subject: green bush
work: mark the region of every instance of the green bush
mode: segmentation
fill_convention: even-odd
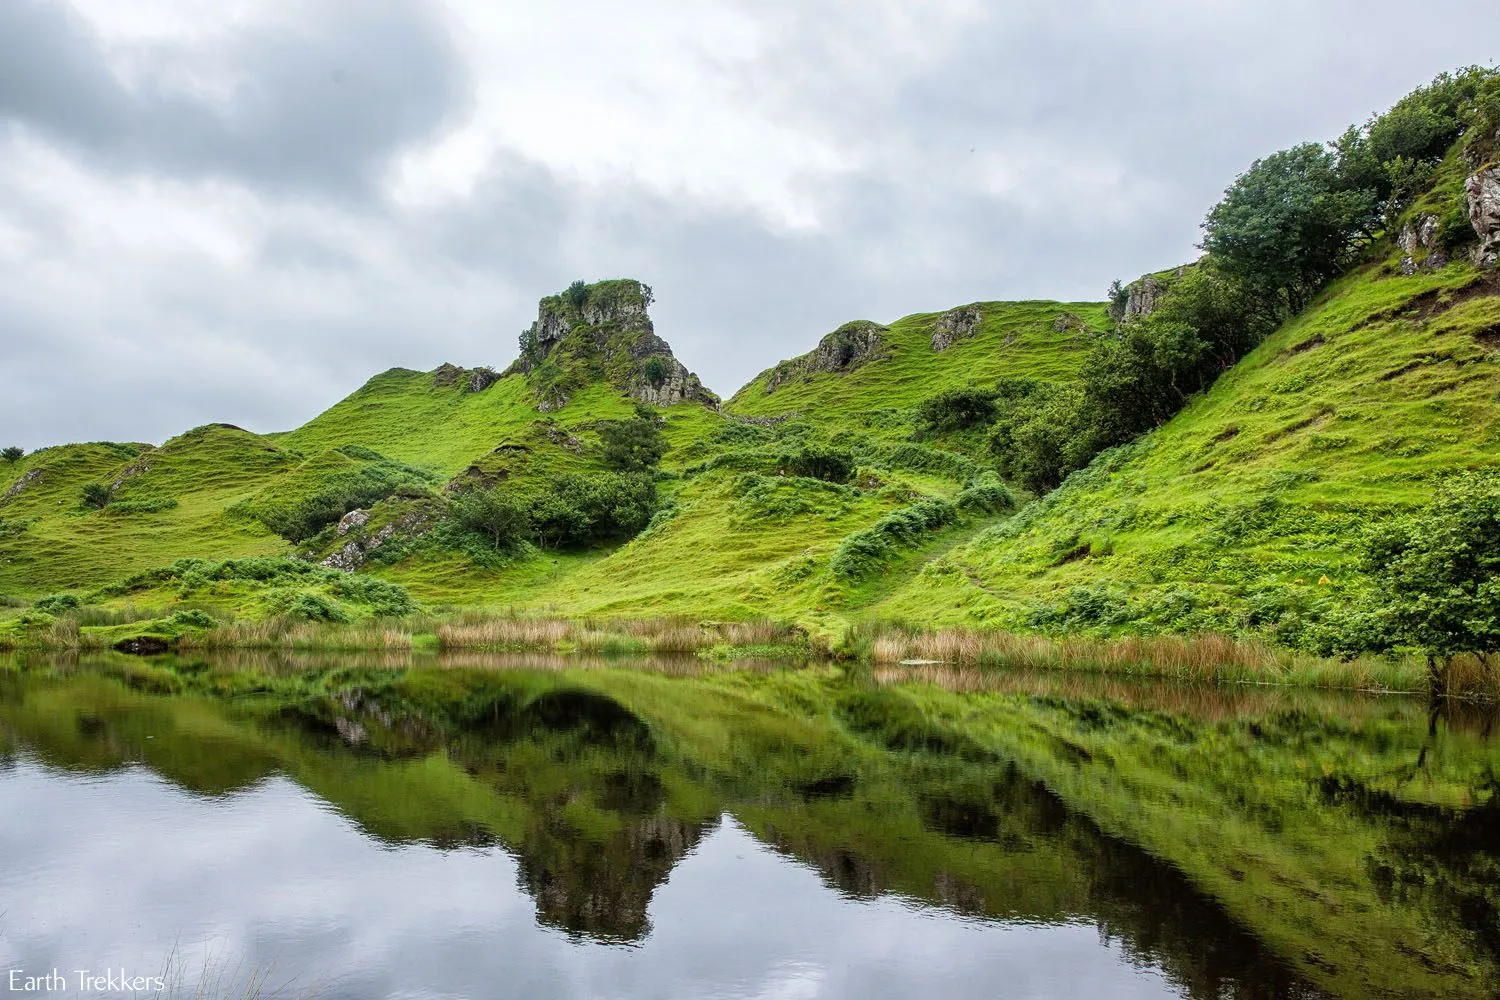
[[[42,597],[34,602],[33,606],[36,610],[53,615],[58,615],[65,611],[77,609],[81,606],[80,599],[75,595],[67,593]]]
[[[306,541],[337,522],[352,510],[369,507],[402,491],[426,492],[433,478],[431,474],[391,460],[382,458],[354,470],[333,474],[322,481],[314,491],[289,502],[266,504],[256,512],[257,519],[269,530],[294,543]]]
[[[96,509],[103,509],[108,506],[113,497],[113,491],[109,486],[98,483],[91,483],[84,486],[81,492],[81,502],[85,508]]]
[[[168,621],[173,627],[184,628],[208,629],[216,627],[219,623],[210,613],[200,609],[185,609],[174,612]]]
[[[526,505],[512,492],[503,488],[473,490],[457,493],[450,497],[447,504],[447,516],[462,529],[483,537],[495,550],[512,551],[525,542],[529,534],[530,520]]]
[[[24,457],[25,453],[23,448],[16,446],[9,446],[0,451],[0,459],[10,464],[18,462]]]
[[[667,367],[659,357],[652,357],[647,359],[643,366],[643,374],[647,381],[653,386],[659,387],[664,383],[667,377]]]
[[[917,407],[916,418],[921,431],[929,433],[943,433],[989,424],[996,416],[996,392],[986,390],[967,388],[947,390],[925,400]]]
[[[975,510],[990,513],[997,513],[1013,509],[1017,502],[1014,492],[993,473],[988,473],[975,480],[955,497],[954,503],[957,508],[964,511]]]
[[[839,484],[846,483],[853,477],[856,468],[854,456],[845,450],[809,446],[783,458],[782,468],[787,474],[817,479],[827,482]]]
[[[590,294],[590,288],[584,280],[579,279],[572,282],[563,293],[563,298],[576,309],[581,309],[587,304]]]
[[[601,421],[598,426],[602,447],[602,459],[607,466],[620,472],[643,472],[655,467],[669,448],[662,430],[662,418],[648,407],[638,406],[636,418],[622,421]]]
[[[174,509],[178,506],[178,500],[165,498],[161,499],[127,500],[110,502],[106,508],[109,513],[115,515],[124,515],[156,513]]]
[[[299,620],[316,623],[346,623],[350,621],[350,616],[338,603],[318,593],[311,591],[287,591],[276,595],[273,601],[273,607],[277,613]]]
[[[887,514],[870,527],[847,536],[835,550],[830,566],[835,576],[852,581],[866,577],[894,558],[900,549],[917,545],[925,534],[954,522],[957,518],[957,507],[939,498],[929,498]]]

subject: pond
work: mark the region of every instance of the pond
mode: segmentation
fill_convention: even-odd
[[[512,656],[458,658],[239,655],[0,662],[0,963],[37,987],[56,969],[79,996],[78,970],[112,978],[106,995],[373,998],[504,997],[1491,997],[1500,961],[1500,815],[1493,713],[1476,707],[1274,689],[1181,687],[1059,675],[1000,675],[930,667],[890,670]]]

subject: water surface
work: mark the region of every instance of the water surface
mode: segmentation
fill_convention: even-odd
[[[566,661],[532,658],[415,665],[360,659],[272,660],[240,658],[13,665],[0,673],[0,961],[9,969],[127,968],[138,974],[211,966],[227,979],[265,972],[281,995],[335,997],[1257,997],[1488,995],[1497,956],[1495,754],[1488,714],[1393,700],[935,672],[842,675],[832,670],[706,670],[695,664]]]

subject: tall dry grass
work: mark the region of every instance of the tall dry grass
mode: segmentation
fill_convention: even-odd
[[[1350,659],[1325,658],[1276,647],[1259,641],[1215,634],[1183,636],[1128,637],[1112,639],[1060,638],[967,629],[952,629],[924,632],[893,627],[869,626],[853,631],[845,645],[855,655],[879,665],[929,663],[1014,670],[1053,670],[1156,677],[1221,683],[1284,684],[1367,691],[1416,693],[1427,690],[1426,666],[1414,658],[1361,657]],[[1448,690],[1453,694],[1474,695],[1495,694],[1493,680],[1475,669],[1456,675]]]
[[[177,641],[178,648],[185,650],[265,649],[343,651],[410,651],[413,633],[405,626],[379,621],[344,624],[315,624],[283,618],[270,618],[261,620],[241,620],[204,631],[185,634]]]
[[[767,621],[722,623],[679,618],[641,619],[570,619],[468,614],[456,616],[435,629],[440,650],[513,650],[560,649],[607,654],[691,654],[718,647],[772,647],[807,646],[807,634],[793,626]]]

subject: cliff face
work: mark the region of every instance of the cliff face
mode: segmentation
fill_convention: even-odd
[[[887,328],[873,322],[860,320],[847,323],[821,339],[817,347],[809,353],[779,364],[767,374],[766,393],[773,393],[783,384],[818,374],[847,372],[860,367],[888,353]]]
[[[576,283],[562,293],[540,299],[537,320],[521,336],[522,353],[512,370],[527,373],[539,398],[539,409],[548,410],[563,406],[574,392],[585,386],[602,380],[640,401],[661,406],[692,402],[717,408],[720,400],[676,359],[666,341],[656,335],[648,310],[653,298],[650,287],[628,278],[587,285]]]

